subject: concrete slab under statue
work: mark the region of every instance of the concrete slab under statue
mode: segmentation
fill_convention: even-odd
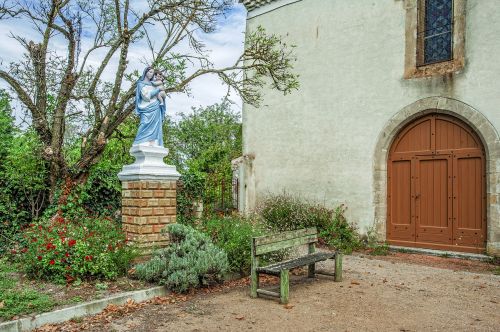
[[[171,180],[175,181],[181,176],[177,171],[175,166],[165,164],[163,160],[168,154],[169,150],[166,148],[159,146],[133,145],[129,151],[131,155],[135,158],[135,162],[132,164],[123,166],[122,171],[117,175],[121,181],[157,180]]]

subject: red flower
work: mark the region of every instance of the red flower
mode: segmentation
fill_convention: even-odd
[[[56,264],[55,263],[55,261],[54,260],[50,260],[49,264],[52,265]]]
[[[65,255],[65,257],[69,257],[70,255],[70,254],[66,252]]]
[[[21,251],[23,253],[25,253],[29,250],[27,248],[23,248]]]
[[[56,245],[51,244],[53,243],[49,243],[46,245],[46,249],[49,250],[57,248],[54,246]]]
[[[108,245],[108,251],[112,251],[113,250],[113,246],[112,245]]]
[[[32,237],[31,242],[37,242],[37,238],[35,238],[37,237],[33,238]]]
[[[42,256],[37,256],[38,261],[39,260],[42,260]]]
[[[68,241],[69,248],[70,247],[71,247],[75,245],[76,244],[76,240],[72,239]]]
[[[13,250],[12,248],[11,253],[15,255],[16,253],[17,255],[17,252],[14,248]]]
[[[87,255],[86,257],[85,255],[85,260],[90,261],[92,260],[92,256],[91,255]]]

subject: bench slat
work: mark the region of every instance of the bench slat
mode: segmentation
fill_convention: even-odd
[[[257,294],[259,294],[275,297],[279,298],[280,296],[280,294],[276,292],[271,291],[262,289],[257,289]]]
[[[310,228],[302,229],[298,230],[282,232],[281,233],[263,236],[257,237],[254,238],[254,243],[256,246],[263,245],[295,238],[299,237],[303,237],[309,235],[314,235],[318,233],[315,227]]]
[[[297,238],[294,238],[262,245],[255,246],[255,255],[260,255],[271,252],[279,250],[302,245],[317,242],[317,235],[315,234],[313,235],[308,235]]]
[[[289,270],[294,268],[303,266],[335,257],[336,252],[318,252],[286,261],[281,262],[277,263],[264,267],[258,267],[256,271],[272,275],[280,275],[280,271],[284,269]]]

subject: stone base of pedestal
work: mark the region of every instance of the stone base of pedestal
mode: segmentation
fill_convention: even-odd
[[[130,153],[137,159],[134,164],[125,166],[118,176],[122,182],[122,227],[126,234],[128,241],[139,248],[141,255],[149,255],[153,249],[164,247],[169,243],[168,234],[161,231],[169,224],[176,222],[176,182],[179,175],[173,166],[163,164],[163,157],[167,155],[168,149],[160,147],[135,147],[131,148]]]

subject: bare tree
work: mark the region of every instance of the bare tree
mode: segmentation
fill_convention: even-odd
[[[138,72],[129,68],[130,49],[141,41],[150,47],[144,56],[144,62],[166,71],[168,83],[167,93],[180,92],[186,93],[191,82],[198,77],[209,74],[215,74],[229,87],[235,89],[246,103],[258,105],[261,99],[260,88],[268,81],[274,89],[287,93],[298,87],[297,77],[291,72],[294,59],[291,47],[287,46],[280,37],[267,35],[262,28],[247,34],[245,51],[231,67],[215,68],[197,32],[209,33],[215,31],[218,18],[233,6],[235,0],[145,0],[140,2],[127,0],[42,0],[38,1],[20,0],[0,0],[0,20],[28,20],[39,37],[39,41],[28,40],[25,36],[12,35],[26,50],[24,57],[0,70],[0,78],[8,83],[30,115],[32,124],[43,144],[43,156],[48,162],[52,195],[62,179],[67,185],[85,181],[90,167],[97,162],[105,147],[107,140],[117,128],[134,110],[135,82],[138,77]],[[77,120],[80,128],[81,152],[79,159],[70,164],[64,156],[65,133],[68,126]],[[114,72],[114,79],[106,81],[102,78],[104,73]],[[191,51],[179,53],[179,45],[189,45]],[[101,56],[98,65],[90,65],[92,57]],[[63,53],[53,45],[66,45]],[[82,36],[93,42],[89,45],[82,42]],[[152,30],[161,31],[154,36]]]

